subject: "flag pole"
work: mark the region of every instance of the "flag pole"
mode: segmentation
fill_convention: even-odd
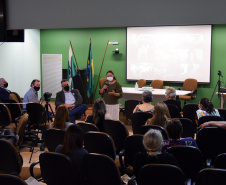
[[[107,49],[109,41],[108,39],[107,43],[104,55],[102,62],[102,63],[99,74],[98,78],[95,89],[93,98],[94,98],[96,93],[97,87],[99,83],[100,73],[101,75],[102,67],[104,62]]]
[[[85,94],[85,98],[87,103],[88,103],[88,99],[87,95],[85,91],[85,87],[81,76],[77,61],[75,55],[71,41],[72,40],[68,40],[70,41],[70,43],[72,50],[75,61],[77,68],[78,74],[80,77],[80,79],[82,83],[82,87]]]

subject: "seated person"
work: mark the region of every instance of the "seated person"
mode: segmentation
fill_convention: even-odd
[[[92,114],[87,116],[86,120],[84,121],[87,122],[92,123],[96,124],[96,125],[102,133],[104,130],[104,120],[108,119],[112,119],[112,118],[109,113],[106,112],[106,106],[103,100],[99,99],[98,99],[94,102]]]
[[[78,126],[74,124],[70,126],[69,126],[65,134],[63,145],[58,145],[55,151],[56,153],[60,153],[68,156],[72,161],[75,165],[78,170],[77,170],[80,181],[80,185],[82,181],[82,163],[84,155],[88,153],[86,149],[83,148],[83,142],[84,136],[83,138],[83,133],[82,129]]]
[[[199,103],[199,108],[196,112],[196,123],[198,126],[198,121],[201,117],[206,116],[220,116],[220,115],[217,109],[215,109],[212,102],[207,98],[202,98]]]
[[[70,123],[70,120],[68,108],[64,105],[59,105],[61,106],[58,106],[56,111],[55,118],[53,122],[49,127],[51,130],[51,128],[56,129],[68,130],[67,129],[68,127],[74,123]]]
[[[135,176],[138,178],[139,173],[142,167],[147,164],[168,164],[175,165],[179,167],[179,163],[177,161],[174,157],[174,156],[166,152],[164,153],[161,152],[162,148],[162,139],[163,141],[162,135],[160,131],[153,129],[151,129],[144,135],[143,140],[143,144],[147,151],[146,153],[139,153],[135,155],[134,160],[134,165],[133,167]]]
[[[160,126],[164,128],[166,128],[167,122],[169,121],[170,117],[169,111],[167,106],[164,102],[160,102],[155,105],[153,113],[153,117],[148,119],[146,123],[146,125],[156,125]]]
[[[166,89],[165,96],[167,100],[162,102],[164,102],[164,103],[168,105],[168,104],[172,104],[178,107],[179,112],[181,112],[181,102],[177,100],[176,99],[176,90],[174,88],[170,87],[169,87]]]
[[[208,121],[210,122],[206,122],[200,125],[199,128],[200,129],[207,127],[218,127],[226,130],[226,121]]]
[[[144,91],[142,94],[142,98],[143,104],[141,104],[137,105],[133,111],[133,113],[138,112],[144,112],[153,113],[154,109],[154,106],[151,104],[152,100],[152,92],[150,91]]]
[[[7,81],[3,78],[0,78],[0,100],[7,99],[11,98],[10,97],[10,91],[7,89],[8,85]]]
[[[57,108],[60,105],[65,105],[69,110],[70,119],[71,123],[75,123],[76,116],[77,117],[82,116],[85,112],[87,109],[87,105],[83,104],[82,103],[83,100],[81,94],[80,96],[80,92],[76,89],[69,90],[69,84],[68,80],[65,79],[61,81],[62,91],[58,92],[56,95],[56,99],[55,104]]]
[[[193,146],[198,147],[196,143],[193,138],[181,138],[183,132],[183,128],[181,123],[179,119],[172,119],[167,123],[166,130],[168,134],[169,140],[164,140],[162,143],[162,152],[166,152],[167,148],[174,146],[181,145]]]

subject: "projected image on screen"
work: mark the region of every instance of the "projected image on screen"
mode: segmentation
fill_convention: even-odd
[[[210,83],[210,69],[211,47],[211,25],[205,25],[203,26],[178,26],[156,27],[131,27],[127,28],[127,80],[135,80],[144,79],[149,80],[160,79],[169,82],[183,82],[187,78],[193,78],[197,79],[199,83]]]

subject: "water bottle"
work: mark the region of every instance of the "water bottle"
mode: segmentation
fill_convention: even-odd
[[[135,85],[135,90],[138,91],[138,86],[137,81]]]

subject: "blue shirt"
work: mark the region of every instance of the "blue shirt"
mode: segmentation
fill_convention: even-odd
[[[76,101],[73,95],[70,91],[66,92],[67,91],[63,91],[65,95],[65,104],[70,104],[71,105],[75,104],[75,100]]]
[[[31,103],[29,102],[35,103],[39,103],[38,94],[36,90],[35,92],[35,89],[31,87],[25,95],[23,99],[23,103]],[[26,104],[23,104],[23,108],[26,109]]]

